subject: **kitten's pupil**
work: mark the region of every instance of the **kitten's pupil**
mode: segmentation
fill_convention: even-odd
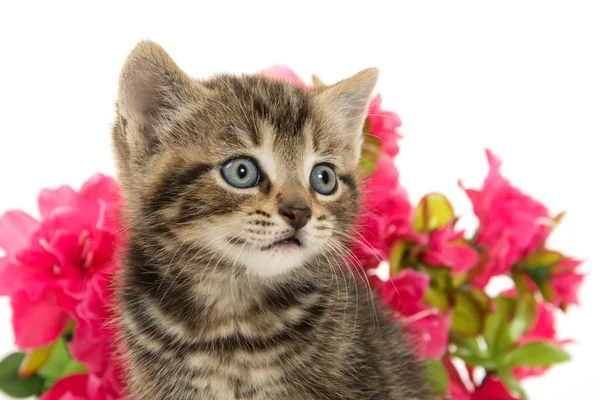
[[[325,171],[320,174],[319,173],[319,178],[323,181],[325,185],[329,185],[328,184],[330,180],[330,177],[328,173],[328,172]]]
[[[244,165],[240,165],[238,168],[238,176],[242,179],[244,179],[245,178],[247,174],[247,170]]]

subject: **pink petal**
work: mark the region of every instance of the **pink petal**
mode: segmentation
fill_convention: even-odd
[[[421,256],[424,263],[433,266],[445,266],[446,263],[445,260],[440,252],[429,249],[425,250],[424,250]]]
[[[488,180],[491,182],[497,179],[504,181],[505,180],[500,174],[500,169],[502,162],[491,150],[485,149],[486,156],[490,169],[490,171],[486,183]]]
[[[382,189],[392,188],[398,186],[399,177],[399,173],[395,165],[392,156],[382,155],[377,162],[377,167],[374,173],[370,177],[367,183],[370,190],[376,192]]]
[[[48,218],[55,209],[63,207],[71,207],[76,199],[76,192],[69,186],[64,185],[55,190],[43,189],[38,198],[38,205],[42,218]]]
[[[433,308],[422,312],[425,314],[429,311],[429,315],[413,320],[414,315],[407,318],[410,322],[407,329],[414,334],[419,356],[424,357],[442,358],[447,353],[448,347],[448,335],[451,319],[451,313],[443,314],[438,310]]]
[[[498,378],[494,377],[488,377],[482,382],[481,386],[476,389],[472,396],[472,400],[518,400],[510,394],[510,392]]]
[[[56,382],[51,389],[40,397],[40,400],[86,400],[87,396],[88,374],[78,374],[65,377]]]
[[[442,361],[448,373],[449,379],[449,393],[453,400],[470,400],[471,396],[461,376],[454,365],[449,357],[444,357]]]
[[[60,229],[55,232],[49,244],[50,253],[56,257],[60,265],[77,264],[81,261],[81,252],[79,244],[79,232],[76,230],[70,230]]]
[[[116,180],[103,174],[96,174],[86,181],[80,189],[78,199],[80,203],[98,203],[99,200],[104,200],[105,202],[114,203],[118,202],[120,198],[119,186]]]
[[[442,252],[444,257],[452,268],[452,275],[458,275],[472,268],[477,262],[479,258],[478,252],[466,245],[447,246]]]
[[[87,400],[112,400],[123,399],[125,398],[124,394],[123,385],[116,373],[115,368],[109,368],[102,376],[97,376],[90,374],[87,391]]]
[[[118,219],[118,206],[114,203],[108,202],[104,200],[99,200],[99,212],[98,217],[95,228],[99,230],[105,231],[109,231],[113,232],[119,230]]]
[[[439,250],[443,248],[452,235],[453,234],[451,224],[447,224],[444,228],[436,230],[430,234],[430,246],[435,249]]]
[[[518,380],[522,380],[526,378],[541,376],[545,374],[550,368],[538,367],[533,367],[521,366],[523,367],[518,367],[513,370],[512,373]]]
[[[29,246],[30,242],[30,237],[39,227],[39,222],[25,212],[18,210],[12,210],[14,211],[9,211],[0,216],[0,247],[10,254],[14,254]]]
[[[267,76],[285,81],[289,83],[296,84],[303,87],[307,87],[304,83],[295,72],[285,65],[281,65],[277,64],[264,69],[261,72],[262,74]]]
[[[555,321],[553,310],[550,305],[543,303],[538,303],[536,320],[532,329],[520,338],[517,345],[522,345],[531,341],[546,340],[555,341],[557,340],[556,336]]]
[[[2,257],[0,260],[0,296],[10,296],[13,292],[13,287],[14,283],[10,276],[12,271],[13,266],[9,262],[7,257]]]
[[[583,262],[582,260],[574,259],[566,259],[560,261],[557,266],[560,269],[564,268],[567,269],[574,269],[580,266]]]
[[[29,299],[25,292],[20,292],[13,294],[11,301],[11,305],[13,312],[12,322],[15,336],[15,342],[16,346],[22,349],[28,349],[40,347],[50,344],[60,336],[65,328],[70,318],[68,314],[57,306],[55,293],[49,291],[46,297],[37,301],[33,302]]]
[[[408,308],[418,304],[424,296],[429,283],[429,275],[415,271],[411,269],[406,269],[398,274],[394,275],[388,280],[384,282],[381,292],[381,297],[385,303],[397,309],[402,315],[407,315]]]
[[[399,151],[398,141],[402,136],[396,131],[402,125],[400,118],[396,113],[381,109],[381,95],[377,94],[371,101],[368,113],[368,118],[370,129],[368,133],[372,136],[376,137],[382,142],[382,150],[384,154],[392,157],[396,156]]]
[[[91,228],[96,227],[101,215],[101,203],[116,204],[120,201],[120,195],[118,183],[111,177],[101,174],[96,174],[84,183],[78,195],[76,208],[79,218],[84,218],[86,222]]]
[[[554,289],[556,294],[553,300],[554,305],[558,305],[562,302],[566,302],[568,304],[572,304],[579,305],[579,299],[578,295],[579,289],[584,279],[584,275],[579,273],[573,273],[568,273],[553,275],[553,280],[551,281],[551,285]]]

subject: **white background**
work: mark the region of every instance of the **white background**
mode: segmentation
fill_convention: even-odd
[[[600,309],[599,249],[597,232],[600,226],[597,186],[600,167],[597,142],[600,131],[600,12],[593,2],[457,2],[364,2],[359,7],[346,2],[242,2],[234,4],[220,0],[186,5],[173,1],[157,6],[149,2],[118,5],[103,1],[91,6],[78,2],[1,2],[0,10],[0,211],[19,207],[35,214],[37,190],[65,183],[78,186],[95,171],[114,172],[109,139],[119,69],[126,56],[139,39],[148,38],[161,43],[185,71],[200,78],[218,71],[253,72],[274,63],[286,63],[307,80],[313,72],[329,83],[372,65],[381,68],[380,84],[385,106],[399,112],[404,122],[402,132],[405,137],[398,162],[402,180],[414,203],[427,191],[441,191],[449,196],[459,213],[466,215],[462,225],[474,227],[468,200],[455,183],[461,177],[470,187],[479,187],[487,171],[483,148],[488,147],[504,160],[503,172],[514,184],[546,203],[553,212],[569,211],[550,243],[568,253],[586,258],[585,270],[590,272],[581,293],[582,307],[573,309],[559,322],[562,336],[576,338],[578,345],[570,347],[574,360],[525,385],[534,400],[596,398],[600,375],[596,368],[600,352],[596,318]],[[12,335],[5,298],[0,305],[0,355],[11,350]]]

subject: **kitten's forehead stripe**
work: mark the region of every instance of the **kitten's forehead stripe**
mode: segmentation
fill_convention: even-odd
[[[222,101],[235,105],[230,97],[235,97],[239,103],[237,107],[239,111],[250,117],[254,116],[266,121],[275,127],[277,135],[299,135],[307,121],[311,110],[309,96],[302,88],[288,85],[273,79],[257,76],[236,77],[224,75],[205,83],[206,86],[221,93]],[[254,135],[257,128],[249,124],[250,133]],[[259,143],[261,137],[257,137],[254,143]]]

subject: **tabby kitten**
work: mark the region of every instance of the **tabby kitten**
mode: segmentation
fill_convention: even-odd
[[[141,42],[128,57],[121,74],[113,142],[126,203],[124,214],[129,229],[123,281],[120,296],[120,324],[126,349],[129,390],[133,399],[145,400],[184,399],[432,399],[422,379],[420,365],[415,361],[400,331],[343,263],[348,257],[349,234],[358,209],[359,185],[356,174],[360,154],[362,126],[378,72],[370,68],[338,84],[309,90],[259,75],[236,76],[220,75],[204,81],[193,80],[183,72],[157,43]]]

